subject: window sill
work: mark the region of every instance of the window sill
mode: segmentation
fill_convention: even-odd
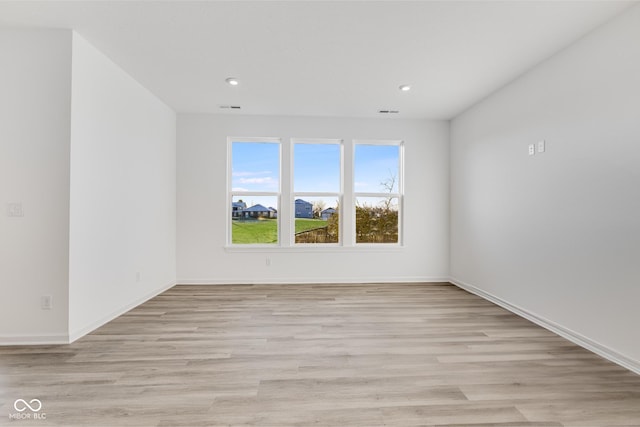
[[[367,245],[366,244],[354,246],[344,246],[330,245],[317,247],[312,245],[288,246],[267,246],[251,245],[241,246],[237,245],[233,246],[224,246],[225,251],[231,253],[263,253],[267,252],[272,253],[368,253],[379,253],[402,252],[406,247],[395,244],[383,244]]]

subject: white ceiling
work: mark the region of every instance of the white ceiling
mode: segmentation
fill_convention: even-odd
[[[635,3],[614,1],[265,1],[70,1],[1,1],[0,6],[0,25],[49,27],[74,29],[178,112],[207,112],[237,114],[313,115],[371,117],[380,109],[399,109],[398,117],[444,119],[454,116]],[[242,84],[231,88],[223,81],[230,76],[237,77]],[[220,110],[219,105],[241,105],[240,111]],[[400,84],[410,84],[413,89],[405,94],[397,90]]]

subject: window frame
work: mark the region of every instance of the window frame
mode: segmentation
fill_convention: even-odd
[[[344,140],[336,138],[290,138],[290,148],[291,152],[290,159],[290,198],[289,202],[291,207],[289,228],[290,234],[290,240],[289,245],[292,247],[309,247],[313,248],[318,247],[343,247],[344,219],[341,214],[339,220],[338,243],[295,243],[295,200],[299,198],[308,197],[335,197],[339,202],[340,206],[343,206],[344,194],[345,187],[344,182],[345,169],[344,152]],[[339,145],[339,192],[295,192],[295,148],[296,144],[323,145]]]
[[[227,137],[227,199],[226,204],[227,208],[226,219],[227,226],[226,237],[226,245],[230,247],[239,248],[245,247],[254,248],[270,248],[282,246],[282,225],[281,218],[283,170],[283,150],[281,138],[273,137]],[[233,191],[233,143],[266,143],[278,145],[278,188],[276,192],[254,191]],[[247,244],[233,243],[233,209],[232,205],[234,197],[246,197],[258,197],[263,196],[272,197],[276,197],[277,220],[277,243],[253,243]]]
[[[405,148],[403,140],[389,139],[295,138],[271,137],[244,137],[228,136],[227,141],[227,189],[226,194],[227,210],[225,214],[226,236],[225,251],[250,253],[281,252],[394,252],[404,250],[404,172]],[[336,192],[294,192],[295,156],[295,145],[300,143],[313,144],[340,144],[340,192],[337,199],[340,204],[339,243],[295,243],[295,199],[306,197],[336,197]],[[278,190],[273,192],[243,191],[233,191],[233,142],[244,143],[277,143],[279,149]],[[233,244],[232,239],[232,200],[238,196],[246,197],[257,196],[266,196],[277,197],[277,243]],[[387,145],[398,146],[398,193],[366,192],[355,192],[355,153],[357,145]],[[398,198],[398,241],[394,243],[356,243],[356,213],[355,204],[358,197],[390,197]]]
[[[355,247],[404,247],[404,181],[404,141],[400,140],[385,140],[377,139],[373,140],[359,139],[354,139],[352,150],[352,189],[351,224],[352,226],[351,245]],[[398,183],[397,192],[392,193],[378,192],[358,192],[355,185],[356,179],[356,147],[359,145],[372,146],[398,146]],[[358,243],[356,229],[356,210],[355,208],[358,197],[364,198],[368,197],[389,198],[397,198],[398,202],[398,241],[394,243]]]

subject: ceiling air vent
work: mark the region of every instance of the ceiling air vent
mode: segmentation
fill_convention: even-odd
[[[392,110],[385,109],[377,111],[381,114],[397,114],[400,112],[397,110]]]
[[[241,106],[233,105],[220,105],[219,108],[224,109],[241,109]]]

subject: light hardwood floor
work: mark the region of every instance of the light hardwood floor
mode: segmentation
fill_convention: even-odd
[[[0,347],[0,425],[119,426],[299,425],[348,426],[477,425],[486,426],[640,426],[640,377],[453,285],[444,284],[191,286],[176,286],[71,345],[26,347]],[[41,399],[46,420],[12,422],[8,416],[16,399]]]

